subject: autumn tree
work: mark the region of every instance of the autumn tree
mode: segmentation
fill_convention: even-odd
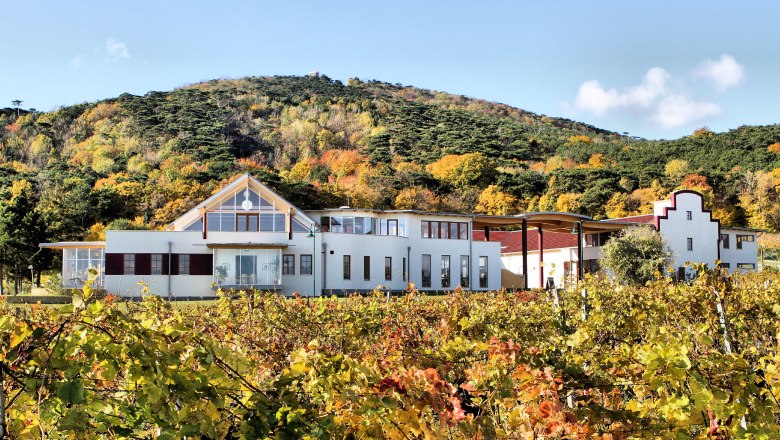
[[[620,235],[609,240],[601,249],[600,264],[622,282],[633,284],[643,284],[655,278],[659,274],[663,275],[672,262],[672,252],[661,236],[656,230],[649,227],[639,227],[639,228],[623,230]]]
[[[495,170],[495,166],[483,153],[469,153],[462,155],[447,155],[435,162],[429,164],[426,168],[435,178],[448,183],[456,187],[461,188],[468,186],[480,186],[485,185],[493,180],[492,175]]]
[[[396,209],[411,209],[425,211],[434,211],[438,210],[437,196],[431,191],[425,188],[419,187],[411,187],[400,190],[395,199],[394,204]]]
[[[518,213],[518,201],[513,195],[503,192],[495,185],[490,185],[480,194],[476,211],[491,215],[509,215]]]

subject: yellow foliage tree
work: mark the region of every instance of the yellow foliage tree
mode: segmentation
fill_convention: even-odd
[[[625,217],[629,215],[629,210],[628,212],[627,205],[630,197],[626,194],[621,192],[616,193],[609,199],[605,205],[605,213],[608,218],[616,218]]]
[[[462,188],[467,186],[478,185],[486,181],[494,170],[495,166],[486,156],[481,153],[469,153],[464,155],[448,155],[444,156],[437,161],[430,164],[425,168],[437,179],[449,183],[456,187]]]
[[[480,194],[476,211],[491,215],[508,215],[518,213],[518,202],[517,198],[510,194],[500,191],[496,185],[490,185]]]
[[[690,168],[689,164],[686,160],[680,159],[673,159],[666,164],[665,169],[665,174],[672,180],[676,183],[681,181],[684,176],[690,173]]]
[[[581,194],[571,193],[565,193],[560,195],[557,199],[555,203],[555,210],[559,212],[570,212],[574,213],[578,212],[581,207],[580,202]]]
[[[394,204],[396,209],[412,209],[426,211],[437,211],[437,197],[433,192],[425,188],[419,187],[409,187],[401,190],[396,197]]]
[[[767,147],[768,151],[778,154],[780,154],[780,142],[775,142]]]

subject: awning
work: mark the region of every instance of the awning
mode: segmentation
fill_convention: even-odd
[[[39,247],[43,249],[53,249],[57,250],[70,249],[83,249],[87,248],[94,249],[104,249],[106,245],[106,241],[90,241],[88,242],[64,242],[44,243],[40,243]]]
[[[288,244],[282,243],[256,243],[246,242],[244,243],[207,243],[207,247],[211,249],[284,249],[288,248]]]

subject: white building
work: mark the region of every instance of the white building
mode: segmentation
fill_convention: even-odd
[[[758,252],[756,239],[761,230],[745,228],[722,227],[717,219],[712,218],[711,211],[704,209],[703,196],[695,191],[682,190],[671,193],[669,200],[654,202],[654,214],[621,218],[598,222],[604,226],[622,224],[629,228],[652,226],[657,229],[672,250],[677,277],[689,277],[693,275],[691,268],[686,268],[686,263],[704,263],[713,268],[718,260],[722,266],[733,272],[755,270],[757,266]],[[577,233],[547,231],[541,224],[539,228],[527,231],[526,259],[529,288],[550,286],[563,287],[577,282],[578,276],[578,248],[583,252],[583,273],[599,271],[600,248],[620,227],[613,231],[597,230],[589,231],[586,227],[582,239],[582,246],[578,247]],[[502,250],[502,269],[515,274],[523,274],[523,239],[520,231],[492,231],[489,239],[501,242]],[[484,234],[477,232],[475,240],[484,239]],[[540,227],[542,231],[543,240],[540,244]],[[595,223],[586,221],[587,226]]]
[[[675,191],[670,200],[655,203],[656,214],[603,221],[571,213],[528,213],[516,216],[495,216],[435,213],[406,210],[386,211],[348,208],[302,211],[246,173],[171,223],[165,230],[107,230],[105,242],[46,243],[40,247],[63,250],[62,281],[65,288],[79,288],[89,277],[88,268],[98,270],[97,285],[112,294],[138,297],[145,285],[151,293],[171,298],[212,297],[218,288],[236,290],[253,288],[307,296],[371,291],[376,288],[399,292],[412,282],[420,291],[445,291],[459,287],[472,290],[495,290],[503,288],[561,287],[576,282],[584,273],[598,270],[599,247],[615,232],[631,227],[655,226],[671,246],[676,256],[675,268],[687,262],[705,262],[712,267],[719,258],[731,270],[754,270],[757,262],[756,229],[722,228],[703,206],[701,195],[691,191]],[[521,231],[490,231],[490,227],[504,227],[519,224]]]
[[[217,288],[274,290],[287,295],[297,292],[304,296],[368,291],[378,288],[402,292],[410,281],[421,291],[445,291],[461,286],[473,290],[495,290],[501,288],[500,243],[471,240],[476,216],[408,211],[387,211],[352,209],[335,209],[304,212],[246,173],[160,231],[107,230],[105,242],[41,244],[43,248],[63,250],[63,287],[79,288],[88,278],[87,270],[91,267],[99,271],[97,283],[110,293],[126,296],[139,296],[144,285],[153,293],[174,298],[214,296]]]

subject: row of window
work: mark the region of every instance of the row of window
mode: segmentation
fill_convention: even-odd
[[[213,254],[177,254],[157,253],[153,254],[145,253],[132,254],[128,253],[105,253],[105,275],[212,275],[213,269]]]
[[[468,226],[470,225],[466,222],[427,221],[421,221],[421,227],[422,231],[421,234],[422,238],[443,239],[458,239],[467,240],[469,235]]]
[[[240,212],[236,213],[226,212],[210,212],[206,214],[207,231],[238,232],[287,232],[287,215],[278,213],[248,213]],[[184,229],[188,231],[201,231],[203,228],[203,222],[201,218]],[[309,230],[294,219],[292,221],[292,228],[293,232],[305,232]]]
[[[451,263],[449,255],[442,255],[440,260],[441,280],[441,288],[451,288]],[[422,273],[421,288],[431,287],[432,269],[432,258],[430,254],[422,254]],[[488,256],[479,256],[479,288],[488,288]],[[469,256],[465,255],[460,255],[460,286],[469,287],[469,266]]]
[[[395,219],[380,219],[367,217],[343,216],[324,216],[320,218],[322,232],[344,233],[349,234],[402,236],[407,237],[407,221],[405,218]]]
[[[295,261],[296,263],[295,255],[286,254],[282,256],[283,260],[282,265],[282,275],[296,275]],[[313,259],[311,254],[302,254],[300,257],[300,266],[299,275],[312,275]]]
[[[755,263],[737,263],[737,268],[741,269],[745,269],[754,270],[756,267]],[[730,269],[730,263],[719,263],[722,268]]]
[[[737,234],[736,237],[736,249],[742,249],[742,242],[754,242],[756,236],[752,235],[741,235]],[[729,234],[721,234],[720,237],[723,250],[724,249],[730,249],[730,238]]]
[[[350,280],[352,276],[352,272],[351,255],[343,255],[343,280]],[[384,279],[387,281],[392,281],[393,275],[392,257],[384,257]],[[371,256],[363,256],[363,278],[366,282],[371,280]],[[402,278],[405,282],[407,278],[406,269],[406,258],[402,258]]]

